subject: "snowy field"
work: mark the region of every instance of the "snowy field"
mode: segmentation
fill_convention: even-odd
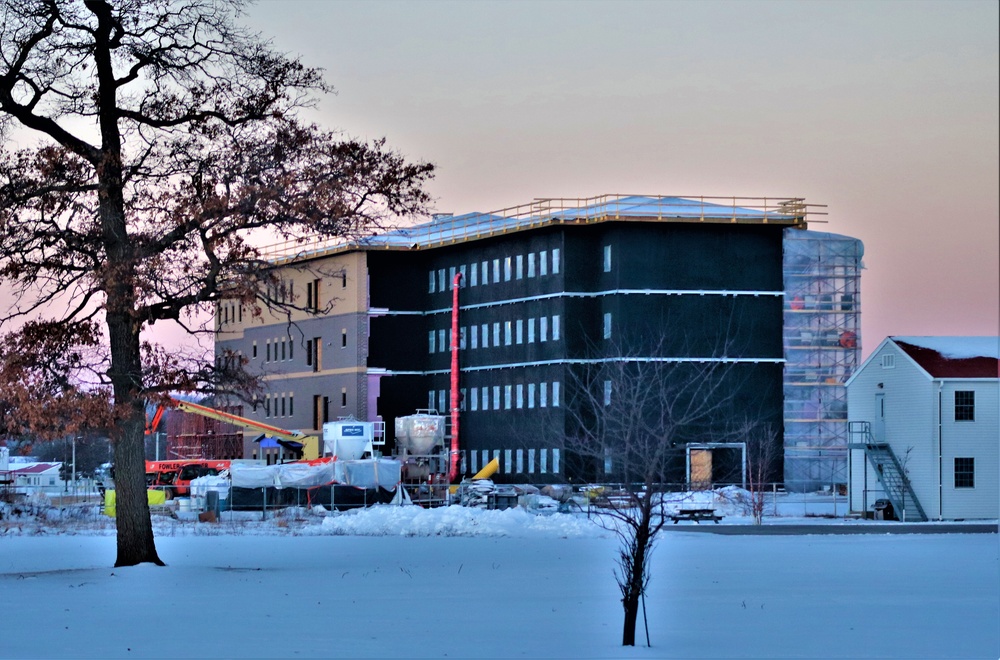
[[[451,508],[384,507],[330,516],[303,510],[262,522],[259,514],[238,514],[236,520],[216,525],[157,518],[158,548],[168,567],[112,568],[115,540],[107,525],[68,522],[0,527],[0,588],[5,608],[0,620],[0,657],[627,657],[927,657],[996,658],[1000,653],[1000,574],[996,534],[739,536],[693,533],[672,525],[656,546],[647,605],[651,648],[646,648],[641,618],[636,648],[621,648],[621,610],[612,571],[617,541],[583,516]]]

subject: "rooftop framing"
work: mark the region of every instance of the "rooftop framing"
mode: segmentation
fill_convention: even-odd
[[[431,222],[401,228],[359,239],[330,238],[311,241],[306,237],[265,246],[262,250],[264,257],[277,265],[357,250],[420,250],[467,242],[504,234],[555,225],[583,225],[607,222],[655,222],[733,224],[768,224],[805,229],[808,221],[819,222],[814,216],[826,215],[825,205],[807,204],[802,197],[739,197],[665,196],[606,194],[588,198],[537,198],[531,202],[486,213],[469,213],[456,216],[437,213]]]

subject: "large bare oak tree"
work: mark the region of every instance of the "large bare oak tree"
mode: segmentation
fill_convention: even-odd
[[[196,318],[219,299],[237,300],[255,314],[268,305],[296,306],[273,280],[261,252],[247,239],[261,229],[290,240],[310,235],[349,236],[370,231],[393,218],[427,211],[429,199],[422,187],[433,171],[430,164],[409,162],[383,144],[352,141],[299,121],[295,112],[329,89],[320,74],[237,24],[244,4],[241,0],[3,0],[0,18],[0,135],[33,141],[31,148],[6,149],[0,154],[0,282],[15,298],[0,320],[7,332],[0,354],[9,390],[6,412],[27,432],[59,412],[79,418],[70,424],[111,425],[115,449],[118,544],[116,565],[159,562],[146,501],[143,454],[144,410],[147,400],[173,388],[194,389],[238,373],[239,362],[220,375],[211,364],[189,364],[145,341],[142,332],[158,322],[174,322],[197,332]],[[52,350],[63,351],[58,362],[49,365]]]

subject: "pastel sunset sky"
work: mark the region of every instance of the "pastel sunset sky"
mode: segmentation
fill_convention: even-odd
[[[307,118],[360,139],[383,137],[410,159],[432,161],[439,169],[430,189],[440,212],[491,211],[545,197],[585,197],[611,193],[689,196],[804,197],[808,203],[828,205],[826,222],[810,228],[859,237],[867,248],[862,279],[863,349],[866,356],[887,335],[999,335],[1000,315],[1000,4],[994,0],[900,1],[551,1],[547,2],[264,0],[249,7],[244,22],[308,65],[322,67],[338,93],[323,97]],[[168,344],[211,353],[212,347],[157,325],[154,335]]]
[[[339,93],[322,99],[315,120],[358,137],[383,137],[409,157],[436,162],[439,171],[431,187],[439,212],[489,211],[545,197],[581,197],[610,193],[740,196],[801,196],[811,203],[828,205],[827,222],[811,228],[859,237],[867,246],[862,284],[863,342],[866,355],[885,335],[998,334],[1000,287],[1000,181],[998,143],[998,3],[990,1],[904,2],[326,2],[319,0],[265,0],[249,9],[248,24],[273,38],[276,46],[322,68]]]

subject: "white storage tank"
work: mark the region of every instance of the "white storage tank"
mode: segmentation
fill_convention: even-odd
[[[419,412],[418,414],[395,418],[395,433],[397,452],[412,455],[428,455],[436,453],[434,448],[444,448],[445,442],[446,416]]]
[[[325,423],[323,427],[324,453],[336,457],[340,460],[358,460],[366,453],[373,454],[373,441],[375,437],[375,422],[360,421],[351,419]]]

